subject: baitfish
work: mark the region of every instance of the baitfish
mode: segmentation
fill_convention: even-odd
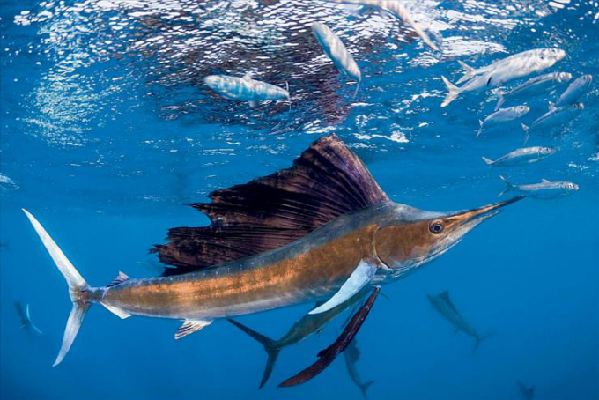
[[[251,78],[249,73],[241,78],[222,75],[213,75],[205,77],[203,81],[208,86],[214,91],[220,95],[230,100],[248,101],[251,107],[255,106],[257,101],[280,100],[290,100],[290,95],[288,91],[280,87],[257,80]]]
[[[325,53],[333,62],[339,71],[344,73],[351,78],[359,82],[361,81],[361,73],[359,67],[338,36],[329,28],[325,25],[320,23],[313,23],[312,28],[313,32],[317,40]]]
[[[549,181],[543,178],[540,183],[521,185],[512,185],[505,177],[500,175],[500,179],[504,181],[507,186],[505,190],[501,192],[498,196],[501,196],[506,193],[511,192],[516,192],[519,194],[539,199],[552,199],[567,196],[572,194],[579,189],[579,185],[572,182],[564,181]]]
[[[375,382],[373,381],[363,382],[360,376],[356,365],[360,357],[360,353],[358,347],[357,339],[355,337],[347,347],[343,353],[346,366],[351,379],[354,383],[359,389],[362,394],[365,400],[368,400],[367,389]]]
[[[533,400],[534,398],[535,387],[533,386],[529,387],[525,386],[525,384],[520,381],[518,381],[518,386],[520,390],[521,395],[523,400]]]
[[[486,89],[504,84],[510,80],[527,76],[534,72],[538,72],[549,68],[566,56],[565,51],[557,48],[540,48],[526,51],[507,57],[482,68],[475,69],[462,62],[459,64],[467,71],[454,85],[448,79],[443,76],[441,77],[449,92],[440,107],[445,107],[457,98],[461,93]],[[455,86],[464,83],[461,87]]]
[[[26,304],[24,308],[20,302],[15,302],[15,307],[19,316],[21,320],[21,324],[20,328],[25,329],[29,331],[37,333],[38,335],[42,335],[44,333],[36,327],[32,321],[30,313],[29,304]]]
[[[93,287],[88,284],[39,222],[30,212],[23,210],[68,284],[72,308],[63,337],[63,343],[54,365],[59,364],[68,352],[91,305],[97,303],[123,319],[134,315],[182,320],[184,324],[174,333],[177,340],[210,325],[213,320],[324,300],[323,304],[311,311],[310,315],[323,313],[342,303],[366,287],[393,282],[443,254],[483,221],[495,215],[504,207],[520,200],[522,196],[464,211],[450,212],[431,212],[392,202],[382,190],[362,162],[335,135],[318,139],[288,168],[243,184],[210,193],[211,203],[191,205],[211,218],[211,225],[202,227],[179,227],[168,230],[168,243],[154,246],[161,262],[172,265],[160,277],[133,279],[121,272],[107,286]]]
[[[387,10],[401,19],[406,24],[411,27],[426,44],[432,49],[436,51],[439,50],[437,46],[426,33],[423,27],[414,21],[401,0],[324,0],[328,2],[340,4],[351,4],[369,6],[375,7],[382,10]]]
[[[524,83],[505,93],[499,91],[498,96],[498,101],[496,107],[497,111],[505,101],[505,97],[510,96],[535,89],[545,89],[548,87],[552,87],[557,84],[568,82],[572,79],[572,74],[568,72],[552,72],[531,78]]]
[[[274,340],[255,331],[237,321],[230,319],[228,321],[257,341],[264,347],[268,357],[262,379],[259,388],[263,388],[272,373],[280,352],[286,347],[297,344],[313,334],[319,332],[332,320],[337,316],[358,303],[365,298],[368,293],[367,291],[363,291],[356,294],[341,304],[325,312],[314,315],[309,314],[304,316],[292,326],[290,330],[282,337],[278,340]]]
[[[507,167],[515,166],[534,163],[556,153],[556,149],[548,147],[534,146],[533,147],[521,148],[511,152],[495,160],[491,160],[482,156],[485,163],[490,166]]]
[[[591,75],[585,75],[580,77],[575,80],[568,86],[566,90],[558,99],[556,103],[556,107],[572,105],[578,101],[583,94],[587,91],[591,84],[593,79]]]
[[[570,120],[579,112],[584,109],[583,103],[566,106],[557,107],[551,103],[549,105],[549,111],[536,119],[531,125],[531,128],[536,128],[542,125],[544,126],[561,124],[566,122]]]
[[[480,343],[491,335],[489,334],[481,336],[463,317],[456,309],[449,297],[448,291],[445,291],[437,295],[427,295],[427,297],[432,306],[456,328],[456,331],[461,331],[475,339],[474,353],[477,350]]]
[[[515,107],[502,108],[488,116],[483,120],[479,120],[480,129],[477,132],[476,137],[479,137],[482,132],[484,126],[494,125],[513,121],[520,118],[528,113],[531,109],[527,106],[517,106]]]
[[[292,387],[306,382],[312,379],[326,369],[336,358],[338,354],[345,351],[356,335],[370,312],[375,301],[380,292],[380,286],[375,286],[374,290],[367,300],[351,318],[345,327],[342,333],[333,344],[328,347],[317,354],[318,359],[314,364],[279,384],[278,387]]]

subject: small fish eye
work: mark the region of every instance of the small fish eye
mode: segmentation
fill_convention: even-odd
[[[442,221],[436,220],[437,221],[433,221],[429,226],[429,231],[434,234],[438,234],[442,232],[444,228],[444,225]]]

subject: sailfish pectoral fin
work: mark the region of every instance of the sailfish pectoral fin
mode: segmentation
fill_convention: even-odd
[[[374,262],[362,260],[357,267],[335,295],[321,306],[317,307],[308,313],[310,315],[319,314],[329,310],[341,304],[359,292],[365,286],[370,282],[379,265]]]
[[[212,321],[200,320],[185,320],[181,327],[176,331],[174,336],[175,340],[179,340],[181,338],[189,335],[204,328],[206,326],[210,325]]]

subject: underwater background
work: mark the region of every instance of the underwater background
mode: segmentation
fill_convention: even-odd
[[[404,279],[386,286],[357,337],[361,356],[356,365],[362,381],[376,381],[367,391],[370,399],[524,399],[517,382],[535,387],[535,399],[599,399],[599,34],[599,5],[593,1],[425,1],[407,4],[415,20],[426,26],[442,50],[433,52],[393,14],[368,7],[342,6],[314,0],[248,1],[141,1],[127,0],[1,1],[0,305],[0,399],[239,399],[362,399],[362,394],[350,379],[342,356],[314,380],[292,389],[276,389],[277,384],[306,367],[339,335],[347,313],[334,320],[320,333],[282,351],[270,381],[258,390],[267,356],[259,344],[225,320],[178,342],[172,340],[179,321],[135,317],[122,320],[97,305],[92,307],[66,360],[52,369],[70,307],[67,287],[20,208],[27,208],[39,219],[87,281],[96,286],[108,284],[121,270],[131,277],[158,276],[163,269],[149,248],[164,241],[168,227],[208,225],[209,219],[185,204],[208,201],[208,193],[285,168],[318,137],[335,133],[361,158],[391,200],[434,211],[464,210],[495,201],[505,185],[498,177],[501,173],[514,183],[534,183],[544,179],[576,182],[581,189],[569,197],[550,200],[525,199],[478,227],[442,257]],[[455,82],[462,73],[456,59],[480,67],[512,54],[539,47],[560,47],[568,56],[549,70],[594,75],[594,82],[581,99],[584,109],[532,132],[529,144],[558,148],[556,155],[531,165],[507,168],[487,167],[480,156],[494,159],[522,146],[523,132],[518,122],[491,128],[475,139],[480,120],[494,111],[495,91],[464,94],[446,108],[438,107],[446,93],[441,74]],[[206,75],[222,73],[242,77],[248,70],[257,78],[283,87],[288,82],[292,101],[249,104],[221,99],[201,83]],[[355,85],[343,78],[322,54],[309,25],[320,20],[337,32],[361,67],[363,79],[354,100]],[[313,307],[305,305],[235,318],[266,336],[278,338]],[[447,291],[465,319],[481,333],[493,333],[474,354],[474,340],[455,329],[431,306],[425,295]],[[509,106],[528,104],[532,111],[522,120],[530,125],[566,87],[552,91],[509,99]],[[44,335],[22,329],[15,303],[29,304],[32,320]]]

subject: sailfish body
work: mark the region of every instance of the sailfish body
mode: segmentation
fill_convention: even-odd
[[[176,319],[185,321],[175,335],[176,340],[199,330],[219,318],[247,314],[324,299],[330,299],[311,313],[326,312],[354,295],[367,285],[389,282],[444,253],[474,227],[520,197],[467,211],[448,213],[428,212],[390,201],[361,161],[335,135],[318,140],[294,162],[292,167],[241,185],[213,192],[210,204],[192,205],[210,217],[212,225],[203,227],[180,227],[169,230],[168,243],[154,247],[162,263],[171,264],[159,278],[130,279],[122,273],[106,287],[90,287],[33,215],[24,210],[68,284],[73,305],[55,365],[61,362],[74,340],[90,304],[99,303],[121,318],[135,315]]]

